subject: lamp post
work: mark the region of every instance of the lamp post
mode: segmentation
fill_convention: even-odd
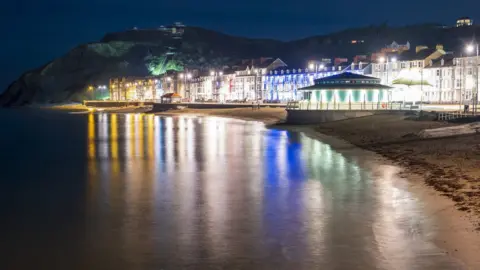
[[[257,95],[257,82],[259,70],[258,69],[254,69],[254,100],[257,101],[259,95]]]
[[[167,86],[168,84],[168,92],[170,92],[171,88],[171,84],[172,78],[171,77],[167,77],[166,79],[168,83]]]
[[[186,77],[186,81],[188,85],[188,87],[186,89],[186,93],[188,93],[188,99],[190,102],[191,96],[190,81],[192,77],[192,74],[191,73],[187,73],[185,77]]]
[[[180,72],[179,77],[181,80],[182,78],[183,87],[185,94],[185,98],[191,99],[190,98],[191,95],[190,90],[190,79],[192,78],[192,74],[190,73],[185,73],[187,74],[181,73]],[[188,90],[187,87],[187,82],[188,84]]]
[[[469,44],[466,48],[467,53],[476,53],[475,64],[475,66],[471,69],[474,69],[476,74],[471,73],[473,74],[475,78],[475,87],[473,93],[473,98],[472,105],[473,113],[476,114],[478,102],[478,92],[479,74],[478,70],[479,60],[479,46],[478,42],[473,44]]]
[[[224,72],[220,71],[211,70],[209,75],[213,77],[212,82],[212,89],[215,101],[217,101],[218,103],[219,97],[219,96],[217,84],[217,77],[222,76]]]

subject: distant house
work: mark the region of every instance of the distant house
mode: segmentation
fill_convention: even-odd
[[[400,44],[395,41],[393,41],[390,45],[386,45],[381,51],[383,53],[390,53],[406,51],[410,50],[410,42],[408,41],[404,44]]]
[[[456,27],[462,27],[469,26],[473,25],[473,20],[471,18],[467,17],[460,17],[462,18],[458,18],[456,22]]]

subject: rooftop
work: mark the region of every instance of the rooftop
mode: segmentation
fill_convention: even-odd
[[[358,74],[347,72],[343,72],[343,73],[315,80],[315,85],[299,89],[304,91],[307,90],[317,90],[340,89],[390,89],[391,87],[384,85],[380,84],[380,79],[373,77]]]

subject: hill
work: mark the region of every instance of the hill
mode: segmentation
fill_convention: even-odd
[[[144,76],[150,74],[160,74],[169,70],[181,70],[185,67],[192,69],[206,69],[231,65],[242,59],[262,57],[279,57],[292,67],[304,67],[309,59],[340,57],[350,58],[359,54],[370,54],[395,40],[399,42],[411,41],[412,46],[421,45],[433,46],[439,43],[443,44],[447,50],[461,50],[465,43],[469,42],[475,34],[480,34],[479,27],[453,28],[445,28],[435,24],[424,24],[401,27],[375,26],[346,30],[330,34],[286,42],[269,39],[255,39],[233,36],[197,27],[186,27],[182,39],[176,39],[159,29],[135,30],[107,34],[99,41],[80,45],[64,55],[43,66],[25,73],[10,85],[0,97],[0,106],[17,106],[34,103],[54,103],[70,101],[79,101],[84,98],[86,86],[90,84],[107,84],[110,77],[125,76]],[[351,40],[363,40],[364,43],[351,44]]]

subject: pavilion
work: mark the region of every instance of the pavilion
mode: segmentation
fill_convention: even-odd
[[[390,101],[390,86],[380,84],[380,79],[348,72],[343,73],[318,79],[314,81],[314,85],[307,87],[298,89],[298,91],[303,92],[303,99],[311,102],[344,104],[359,103],[378,103]]]

